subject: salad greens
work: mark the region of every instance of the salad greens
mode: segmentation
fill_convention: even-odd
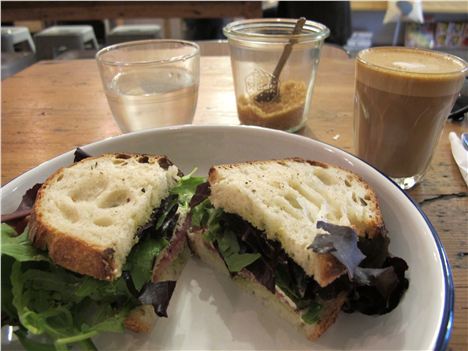
[[[192,213],[192,225],[199,227],[203,227],[208,228],[204,234],[206,240],[214,244],[218,249],[230,273],[237,273],[257,260],[261,257],[260,253],[240,253],[241,248],[237,237],[234,231],[229,231],[221,230],[221,219],[223,218],[224,212],[220,209],[215,209],[211,204],[207,198],[202,202],[193,208]]]
[[[92,278],[78,275],[55,265],[43,254],[32,246],[28,240],[26,231],[14,238],[15,231],[6,224],[1,224],[2,249],[2,324],[18,325],[19,329],[15,333],[25,348],[32,350],[50,349],[61,350],[67,350],[67,344],[75,343],[85,350],[91,350],[95,349],[89,339],[103,331],[113,331],[118,332],[123,330],[123,322],[130,309],[138,305],[138,301],[129,293],[124,282],[120,279],[114,282],[99,281]],[[51,343],[43,344],[27,337],[27,333],[34,335],[47,335]],[[93,313],[89,313],[89,307],[93,305]]]
[[[236,236],[233,231],[225,231],[221,237],[217,238],[218,248],[225,260],[228,268],[230,272],[238,272],[255,261],[262,256],[258,253],[240,253],[240,246]]]
[[[322,309],[322,305],[316,302],[312,302],[307,309],[301,316],[302,319],[308,324],[313,324],[318,322],[319,321],[320,313]]]
[[[204,189],[200,189],[198,195],[200,201],[196,201],[191,212],[191,222],[194,227],[204,228],[204,239],[212,243],[224,261],[229,272],[234,275],[245,268],[255,276],[258,282],[274,293],[276,285],[280,287],[299,309],[303,310],[302,317],[304,322],[312,324],[317,322],[321,309],[321,304],[314,300],[315,294],[311,296],[305,296],[307,284],[314,280],[305,275],[304,271],[287,257],[279,245],[264,238],[264,234],[237,216],[225,213],[223,210],[214,208],[207,197],[209,193]],[[204,192],[205,199],[201,200],[200,192]]]
[[[151,276],[153,266],[154,258],[158,256],[162,250],[168,246],[169,242],[166,238],[149,238],[143,241],[132,250],[127,259],[124,270],[128,270],[132,278],[135,288],[139,291]]]
[[[188,210],[189,208],[189,204],[196,190],[199,185],[205,182],[205,178],[203,177],[192,175],[197,171],[196,167],[192,172],[187,175],[181,177],[179,183],[175,187],[171,189],[171,194],[177,194],[179,199],[179,204],[183,209]]]
[[[2,253],[12,257],[20,262],[33,261],[49,261],[48,257],[42,252],[32,246],[30,242],[26,231],[19,235],[18,236],[16,232],[13,228],[6,224],[1,224],[2,243],[1,247]]]
[[[132,249],[123,268],[125,274],[113,281],[103,281],[69,271],[52,263],[46,253],[33,247],[28,238],[27,229],[18,235],[14,228],[6,224],[1,224],[2,314],[2,325],[15,326],[15,333],[21,343],[27,350],[42,351],[56,350],[60,351],[69,350],[72,344],[82,350],[96,350],[91,338],[103,332],[122,332],[124,328],[124,321],[131,310],[142,303],[141,297],[153,304],[159,315],[166,315],[166,309],[176,282],[167,282],[151,283],[152,270],[155,258],[167,247],[178,217],[177,206],[186,207],[195,187],[202,182],[202,178],[189,176],[181,177],[168,200],[161,204],[164,211],[139,233],[139,243]],[[41,336],[40,341],[33,336]]]

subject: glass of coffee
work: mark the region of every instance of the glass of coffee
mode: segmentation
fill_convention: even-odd
[[[446,120],[463,85],[467,69],[466,62],[453,55],[427,50],[398,47],[377,47],[364,50],[359,53],[356,62],[356,78],[354,112],[354,142],[357,155],[377,168],[391,178],[403,189],[409,189],[422,179],[429,165]]]

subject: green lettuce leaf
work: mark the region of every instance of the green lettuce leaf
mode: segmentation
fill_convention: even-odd
[[[232,273],[236,273],[244,268],[254,262],[262,256],[258,253],[239,253],[240,247],[236,236],[233,232],[227,231],[222,234],[218,236],[217,242],[219,250],[223,257],[230,272]]]
[[[98,280],[88,276],[81,276],[79,280],[74,286],[74,294],[81,302],[84,298],[88,298],[94,301],[100,302],[112,301],[122,297],[127,298],[132,296],[127,287],[126,281],[122,278],[109,282]]]
[[[69,350],[68,345],[73,344],[82,350],[96,350],[90,338],[104,331],[121,332],[124,328],[124,321],[130,310],[140,303],[129,293],[125,281],[121,278],[112,282],[100,281],[87,276],[82,276],[66,270],[52,263],[39,251],[32,247],[25,232],[18,237],[12,228],[2,224],[2,316],[7,316],[6,322],[13,326],[19,324],[19,328],[15,332],[23,346],[28,350],[47,351],[52,350]],[[41,342],[28,337],[28,333],[34,335],[41,335]]]
[[[46,261],[48,260],[47,256],[37,249],[33,247],[30,241],[29,242],[27,231],[24,231],[21,235],[17,235],[13,228],[6,224],[2,223],[1,226],[1,251],[2,255],[7,255],[12,257],[21,262],[32,261],[39,261],[43,260]]]
[[[215,209],[210,203],[209,199],[206,199],[196,206],[192,208],[191,216],[192,225],[195,227],[201,227],[206,229],[204,236],[205,240],[210,242],[214,242],[217,238],[219,232],[221,232],[220,219],[224,213],[222,209]]]
[[[121,332],[124,328],[124,321],[130,309],[139,304],[130,296],[125,296],[123,288],[115,288],[120,284],[116,281],[112,283],[94,280],[97,284],[92,284],[93,278],[87,277],[82,277],[50,264],[48,268],[40,267],[44,269],[31,268],[26,264],[16,261],[12,265],[11,280],[13,299],[13,303],[22,326],[30,333],[36,335],[45,335],[50,338],[56,350],[67,350],[67,344],[77,344],[80,349],[90,350],[95,347],[89,339],[103,331]],[[94,295],[105,295],[104,291],[111,293],[118,291],[121,295],[109,295],[96,302],[87,296],[83,296],[83,291],[89,291],[90,287],[95,287]],[[22,344],[30,342],[23,338]],[[108,289],[103,288],[108,285]]]
[[[228,270],[232,273],[236,273],[254,262],[262,256],[258,253],[240,253],[240,247],[236,235],[230,231],[223,231],[221,227],[220,220],[224,213],[222,209],[215,209],[211,204],[208,198],[206,199],[192,209],[192,225],[196,227],[201,227],[205,228],[204,239],[212,243],[217,243],[220,254],[221,254],[227,266]]]
[[[309,306],[305,313],[303,313],[301,317],[303,321],[307,323],[308,324],[313,324],[317,323],[320,319],[320,313],[322,309],[322,305],[316,302],[312,302]]]
[[[178,184],[171,190],[171,194],[177,194],[179,198],[179,203],[182,208],[188,209],[190,200],[195,192],[197,186],[201,184],[205,181],[205,177],[198,177],[192,175],[196,172],[195,168],[191,173],[185,176],[181,177]]]
[[[133,280],[135,287],[139,292],[145,283],[151,281],[152,272],[155,259],[160,253],[169,243],[166,239],[162,238],[155,239],[151,238],[147,238],[137,245],[128,257],[126,264],[124,269],[129,271]]]

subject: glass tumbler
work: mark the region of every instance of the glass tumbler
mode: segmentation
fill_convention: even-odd
[[[106,96],[115,120],[122,132],[128,132],[151,128],[191,123],[194,117],[197,101],[199,81],[199,47],[196,43],[180,40],[142,40],[113,45],[102,49],[97,53],[96,57]]]
[[[467,70],[466,62],[455,56],[435,51],[400,47],[376,47],[361,51],[356,58],[356,71],[354,113],[354,141],[356,154],[390,177],[403,189],[409,189],[422,180],[429,166],[447,118],[462,87]]]
[[[293,30],[298,20],[294,19],[254,19],[233,22],[224,27],[224,34],[228,38],[238,114],[241,123],[294,132],[303,127],[309,116],[311,109],[311,102],[316,72],[318,67],[321,49],[324,40],[330,33],[328,27],[316,22],[306,21],[300,33],[293,35]],[[285,48],[290,43],[292,50],[278,77],[273,75]],[[259,98],[259,94],[271,89],[273,82],[278,89],[273,99],[268,101]]]

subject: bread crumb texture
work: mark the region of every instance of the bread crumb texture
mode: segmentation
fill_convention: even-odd
[[[137,230],[149,220],[152,212],[169,193],[170,188],[174,186],[178,179],[178,170],[176,166],[170,165],[167,170],[162,168],[157,161],[162,158],[142,155],[118,155],[110,154],[99,157],[88,158],[67,168],[63,168],[48,179],[41,190],[40,202],[36,204],[35,211],[42,221],[54,230],[64,235],[84,241],[94,247],[114,250],[115,276],[120,276],[122,266],[131,249],[137,240],[136,236]]]
[[[353,227],[358,235],[372,237],[380,233],[383,227],[383,222],[375,194],[362,179],[353,173],[342,169],[317,162],[307,161],[297,158],[293,159],[270,161],[258,161],[232,165],[224,165],[213,167],[210,171],[211,201],[215,207],[223,208],[227,212],[237,214],[259,229],[265,231],[268,239],[280,241],[287,254],[310,275],[314,275],[316,255],[308,248],[318,233],[326,233],[316,227],[318,221]]]

